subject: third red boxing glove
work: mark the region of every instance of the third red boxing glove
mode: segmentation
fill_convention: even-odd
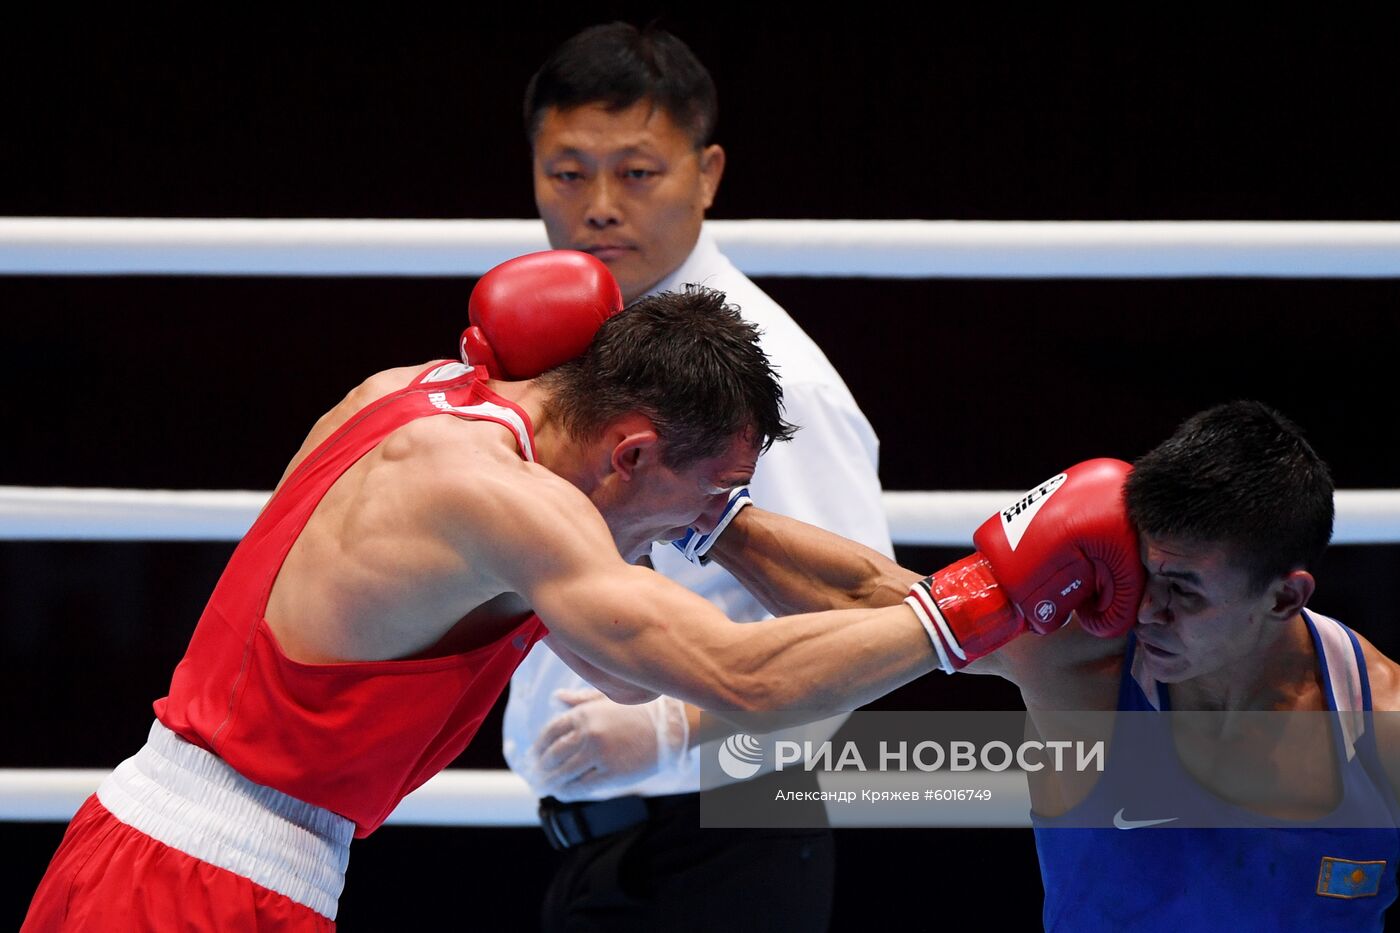
[[[974,544],[990,565],[992,573],[1035,631],[1043,634],[1059,628],[1077,610],[1081,626],[1094,635],[1106,637],[1124,633],[1134,624],[1145,581],[1136,534],[1129,522],[1123,498],[1123,486],[1132,466],[1114,459],[1094,459],[1072,467],[1032,489],[982,525],[974,535]]]
[[[461,335],[463,361],[486,369],[491,377],[501,379],[527,379],[584,354],[601,324],[623,308],[619,286],[603,262],[585,253],[565,249],[533,253],[506,261],[487,272],[472,291],[468,309],[471,326]]]

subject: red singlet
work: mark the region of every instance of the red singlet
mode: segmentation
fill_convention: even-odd
[[[307,520],[333,482],[392,431],[416,418],[443,413],[498,422],[514,432],[522,457],[533,461],[533,440],[526,414],[493,393],[462,364],[443,364],[419,375],[410,385],[364,408],[307,457],[264,510],[236,550],[205,609],[167,697],[155,703],[157,719],[146,746],[107,777],[74,818],[31,904],[24,933],[123,929],[135,931],[333,930],[351,836],[365,836],[382,823],[400,799],[443,768],[465,748],[531,645],[546,633],[535,615],[492,643],[459,655],[420,660],[308,665],[284,657],[263,616],[273,582]]]
[[[282,653],[263,616],[275,578],[293,544],[326,491],[351,466],[396,429],[417,418],[444,413],[500,423],[515,433],[522,457],[533,461],[532,429],[525,413],[487,388],[476,372],[458,364],[443,364],[421,374],[408,386],[361,410],[306,458],[266,507],[234,553],[198,623],[186,655],[175,670],[169,696],[155,702],[156,718],[187,741],[213,752],[246,778],[353,820],[358,839],[378,828],[402,798],[440,771],[464,750],[530,647],[547,632],[534,615],[496,641],[463,654],[428,659],[310,665],[290,660]]]

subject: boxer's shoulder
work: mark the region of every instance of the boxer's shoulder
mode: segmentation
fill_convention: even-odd
[[[416,378],[436,364],[446,363],[451,361],[440,360],[402,367],[397,367],[375,373],[350,390],[333,411],[343,412],[346,416],[359,411],[376,401],[411,385]]]
[[[377,400],[408,386],[429,364],[422,364],[417,366],[401,367],[378,372],[365,379],[352,389],[337,403],[317,419],[297,452],[289,462],[277,484],[278,490],[306,458],[313,451],[339,430],[358,413]]]
[[[1382,653],[1362,635],[1355,633],[1362,650],[1371,696],[1376,748],[1393,793],[1400,799],[1400,665]]]
[[[377,454],[384,468],[394,471],[388,485],[420,498],[450,523],[499,526],[502,534],[529,523],[529,516],[540,511],[557,523],[559,514],[593,510],[586,497],[572,484],[545,467],[521,457],[512,428],[494,421],[442,417],[419,418],[398,428],[383,441]]]
[[[1361,645],[1372,696],[1372,708],[1377,711],[1400,712],[1400,664],[1380,652],[1368,639],[1358,633],[1356,637]]]
[[[468,477],[479,471],[508,469],[526,464],[520,452],[518,436],[512,425],[490,418],[461,418],[444,414],[411,419],[386,435],[380,446],[382,456],[390,462],[413,460],[415,466],[436,464],[440,470],[448,464],[455,466],[442,478]]]
[[[468,420],[445,416],[415,419],[391,432],[376,449],[366,492],[376,495],[380,489],[419,507],[430,525],[442,519],[451,527],[467,529],[495,528],[498,534],[505,534],[525,521],[525,515],[538,509],[559,509],[581,494],[570,484],[546,468],[522,458],[511,428],[490,420]]]

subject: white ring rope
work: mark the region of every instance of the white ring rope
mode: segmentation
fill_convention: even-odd
[[[1041,278],[1072,277],[1400,277],[1400,222],[1089,221],[1081,222],[782,220],[707,221],[707,226],[736,265],[752,276],[950,277]],[[401,220],[57,218],[0,217],[0,274],[89,275],[139,274],[154,275],[477,276],[507,258],[548,247],[538,220]]]
[[[390,825],[538,827],[537,802],[524,780],[508,771],[453,769],[438,773],[404,799],[385,821]],[[961,787],[969,781],[992,792],[992,803],[972,808],[924,808],[910,815],[902,810],[893,818],[867,810],[847,815],[838,808],[829,811],[833,825],[854,827],[901,826],[1029,826],[1030,801],[1024,773],[1014,769],[1006,771],[934,772],[921,776],[931,786]],[[108,772],[102,770],[0,769],[0,821],[35,822],[67,822]],[[850,774],[836,772],[819,775],[825,789],[878,789],[887,782],[892,789],[908,790],[907,776],[898,772]]]
[[[191,491],[18,487],[0,486],[0,540],[97,540],[130,541],[184,540],[235,541],[243,537],[270,494],[248,491]],[[1010,491],[885,491],[883,500],[895,543],[903,545],[966,546],[980,522],[1021,495]],[[1369,544],[1400,543],[1400,490],[1339,490],[1336,494],[1337,517],[1333,544]]]
[[[391,823],[425,825],[522,826],[537,825],[536,809],[538,804],[524,780],[506,770],[450,769],[437,775],[406,798],[388,819]],[[0,769],[0,821],[44,822],[69,820],[87,796],[94,792],[108,771],[99,769],[60,770],[52,769]]]

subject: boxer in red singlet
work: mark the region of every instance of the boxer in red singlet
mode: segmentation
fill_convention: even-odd
[[[644,702],[662,691],[709,710],[850,710],[935,667],[946,648],[920,618],[939,610],[903,605],[734,625],[702,598],[634,563],[657,541],[714,528],[769,442],[788,437],[779,388],[749,326],[718,292],[698,288],[646,298],[618,315],[618,288],[602,263],[581,253],[549,253],[513,260],[485,276],[471,298],[474,326],[463,338],[472,365],[443,361],[374,375],[318,422],[222,575],[157,713],[148,744],[114,771],[77,814],[31,905],[24,930],[332,929],[351,837],[373,832],[402,798],[462,752],[530,645],[548,633],[553,650],[616,701]],[[1021,612],[992,592],[976,602],[1013,636]]]

